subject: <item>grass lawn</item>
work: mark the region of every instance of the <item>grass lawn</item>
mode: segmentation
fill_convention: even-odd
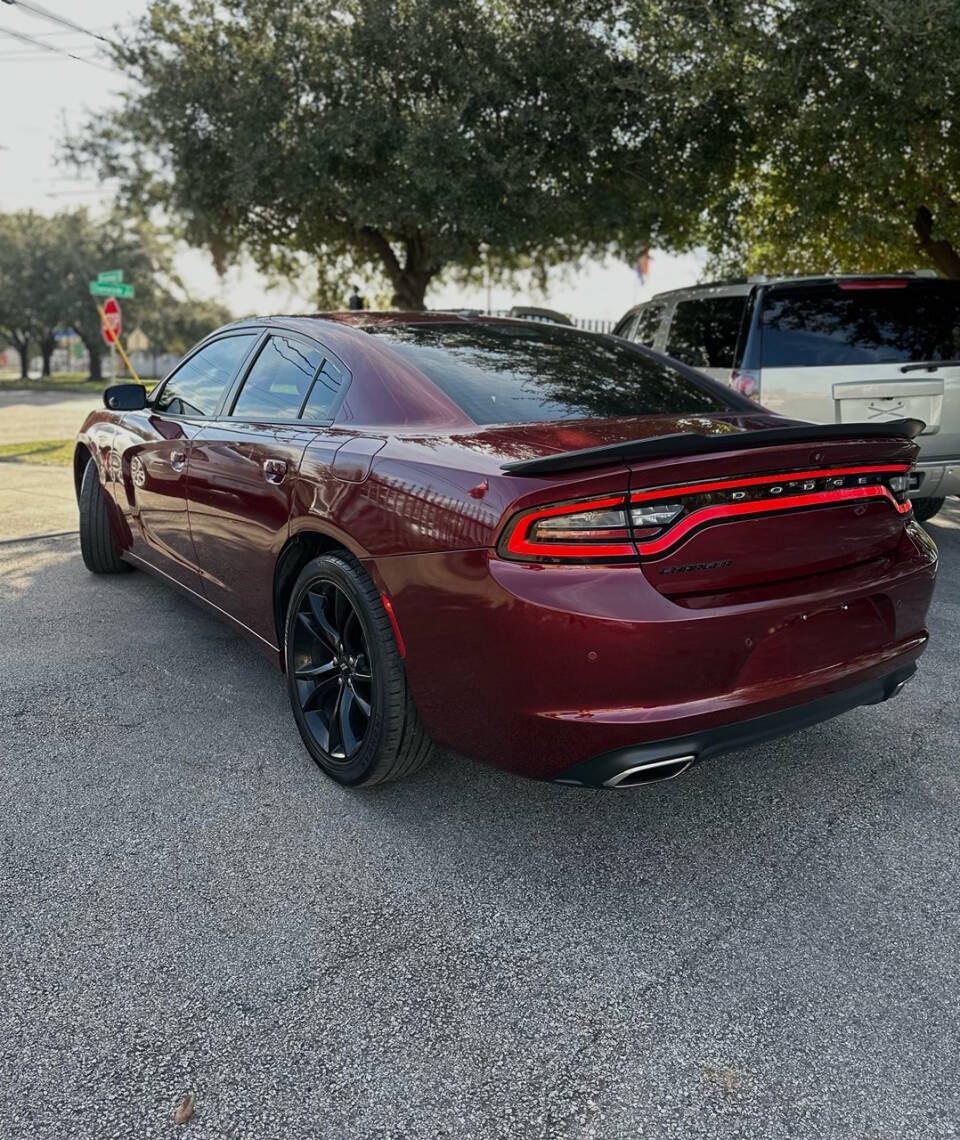
[[[73,461],[74,441],[70,439],[57,440],[44,440],[0,445],[0,462],[19,462],[54,465],[68,465]]]

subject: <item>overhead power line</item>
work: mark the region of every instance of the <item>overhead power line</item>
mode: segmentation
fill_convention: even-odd
[[[111,41],[99,33],[74,22],[48,9],[32,0],[2,0],[8,5],[18,7],[39,17],[55,23],[64,27],[91,37],[109,45]]]
[[[0,27],[0,33],[22,42],[71,59],[111,72],[116,70],[98,63],[46,42],[8,28]],[[11,3],[13,0],[4,0],[5,3]]]

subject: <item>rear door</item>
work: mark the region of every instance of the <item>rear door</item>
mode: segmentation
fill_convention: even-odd
[[[346,371],[315,342],[285,330],[273,330],[264,338],[217,421],[204,424],[192,441],[189,481],[190,524],[207,598],[270,644],[277,645],[273,601],[274,568],[288,534],[292,498],[302,455],[322,424],[328,422],[346,385]]]
[[[921,419],[927,426],[921,438],[921,459],[960,457],[960,365],[940,362],[960,361],[960,283],[936,280],[895,278],[885,280],[867,279],[767,286],[761,293],[761,309],[749,349],[761,371],[760,401],[773,412],[817,422],[878,422],[906,417]]]
[[[178,582],[200,593],[200,578],[187,514],[187,470],[191,444],[205,422],[215,415],[240,366],[257,338],[251,332],[225,335],[205,344],[183,361],[153,395],[147,408],[125,415],[117,435],[116,452],[122,486],[117,497],[130,532],[130,553]]]
[[[671,317],[665,350],[667,354],[710,375],[713,379],[730,384],[737,344],[748,295],[745,290],[738,293],[722,293],[698,295],[677,301]]]

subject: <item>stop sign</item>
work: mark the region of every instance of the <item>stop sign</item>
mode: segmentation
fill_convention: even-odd
[[[101,329],[104,341],[110,346],[119,340],[122,324],[120,305],[114,297],[110,297],[104,302]]]

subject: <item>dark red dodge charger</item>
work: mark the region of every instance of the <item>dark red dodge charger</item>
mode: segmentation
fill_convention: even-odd
[[[345,785],[371,784],[413,772],[438,745],[529,776],[588,786],[623,787],[675,776],[694,762],[893,697],[913,673],[928,637],[924,622],[938,564],[935,546],[912,518],[908,492],[920,422],[812,425],[782,419],[694,371],[634,344],[565,327],[456,314],[359,314],[248,320],[220,329],[198,345],[148,397],[139,385],[114,385],[79,433],[74,461],[84,562],[93,572],[151,569],[236,625],[285,669],[294,715],[307,748],[325,772]]]

